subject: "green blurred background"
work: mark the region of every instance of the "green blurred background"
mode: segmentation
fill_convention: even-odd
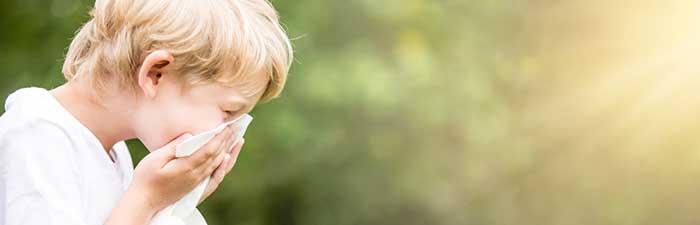
[[[700,205],[700,121],[696,115],[700,110],[700,62],[698,1],[685,0],[645,0],[629,1],[577,0],[563,1],[541,0],[520,1],[514,0],[395,0],[373,1],[303,0],[291,1],[273,0],[294,43],[296,58],[283,97],[254,109],[255,120],[247,134],[246,145],[237,165],[216,193],[200,207],[210,224],[268,225],[475,224],[589,225],[654,224],[698,224]],[[26,85],[53,88],[62,83],[61,62],[72,35],[86,19],[90,1],[70,0],[1,0],[0,5],[0,98]],[[138,141],[129,141],[136,162],[148,153]]]

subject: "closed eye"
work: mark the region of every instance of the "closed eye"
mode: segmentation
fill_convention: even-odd
[[[236,111],[232,111],[226,110],[224,111],[228,117],[233,117],[236,113]]]
[[[240,114],[244,113],[245,108],[244,107],[246,106],[239,104],[228,104],[230,105],[225,105],[220,107],[221,111],[225,113],[226,117],[229,119],[233,119],[237,116],[240,116]]]

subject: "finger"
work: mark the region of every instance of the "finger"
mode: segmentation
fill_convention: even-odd
[[[216,182],[220,183],[224,181],[225,177],[232,169],[242,148],[242,146],[244,142],[242,139],[239,144],[235,145],[231,153],[226,153],[226,158],[219,167],[215,170],[214,174],[212,174],[212,179],[218,181]]]
[[[221,159],[213,158],[209,158],[207,161],[201,164],[196,166],[195,170],[201,174],[204,174],[211,175],[212,171],[221,165],[216,163],[217,161]],[[219,146],[219,150],[216,152],[218,153],[217,157],[227,157],[225,156],[229,154],[224,150],[228,149],[227,144],[221,144],[221,146]],[[221,163],[223,164],[226,160],[222,160]],[[227,138],[227,142],[231,142],[228,140]]]
[[[204,173],[204,175],[208,176],[212,176],[215,170],[222,165],[223,165],[227,157],[227,154],[222,152],[211,164],[207,167]]]
[[[236,146],[237,145],[241,142],[244,142],[244,138],[239,138],[241,139],[234,140],[227,148],[227,153],[231,153]]]
[[[206,163],[201,165],[192,172],[198,176],[204,178],[211,176],[215,169],[221,165],[226,157],[226,153],[221,153],[215,158],[211,160],[210,160]]]
[[[216,168],[212,175],[212,180],[216,182],[217,184],[221,182],[228,171],[227,170],[228,164],[230,164],[231,158],[232,157],[228,154],[226,154],[225,153],[223,162]]]
[[[230,129],[229,132],[222,137],[224,140],[219,147],[221,149],[218,149],[220,152],[227,151],[229,146],[235,141],[234,138],[235,137],[237,132],[237,128],[235,126],[231,125],[229,125]]]
[[[240,143],[236,145],[230,154],[230,159],[227,163],[226,167],[226,174],[231,171],[235,164],[240,153],[242,149],[243,144],[245,143],[245,139],[241,139]]]
[[[231,170],[235,164],[236,158],[240,152],[241,149],[244,142],[242,139],[236,146],[231,153],[225,153],[225,158],[212,174],[211,176],[212,178],[209,184],[206,189],[212,192],[214,191],[210,189],[215,189],[222,183],[226,176]]]
[[[206,188],[205,186],[205,190],[202,196],[199,200],[198,205],[200,204],[206,199],[217,189],[220,184],[220,182],[218,183],[212,180],[208,184]]]
[[[226,165],[230,158],[230,156],[228,153],[222,152],[219,157],[223,157],[223,159],[219,162],[217,156],[217,160],[213,160],[213,161],[209,163],[207,167],[203,167],[204,172],[202,172],[206,175],[210,175],[213,179],[214,178],[219,175],[217,173],[221,170],[225,171]]]
[[[237,143],[239,140],[237,139],[238,133],[239,132],[236,128],[228,140],[230,141],[225,145],[225,149],[227,153],[230,153],[232,149]]]
[[[226,153],[225,158],[222,163],[222,164],[218,166],[214,172],[213,171],[212,178],[213,180],[217,180],[219,183],[222,182],[225,177],[232,169],[235,164],[237,157],[239,154],[245,141],[242,138],[237,144],[233,146],[230,153]]]
[[[238,155],[242,154],[241,153],[241,150],[243,150],[243,144],[245,144],[245,139],[241,139],[241,142],[236,145],[231,152],[231,161],[229,166],[230,166],[232,169],[234,164],[235,166],[237,159],[238,161]],[[229,170],[231,170],[230,167]]]
[[[162,165],[164,165],[175,158],[176,146],[181,143],[188,138],[192,136],[191,134],[187,133],[181,135],[175,139],[164,146],[157,150],[152,152],[154,160],[158,162]]]
[[[190,162],[194,164],[194,167],[197,167],[203,164],[206,164],[209,160],[209,159],[217,157],[219,152],[221,151],[220,148],[221,144],[225,142],[226,138],[231,134],[233,128],[231,126],[227,126],[223,131],[218,134],[211,140],[191,156],[187,157]]]

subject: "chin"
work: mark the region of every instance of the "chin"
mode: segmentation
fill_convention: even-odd
[[[144,142],[145,143],[143,143],[146,148],[149,152],[152,152],[160,148],[161,147],[157,147],[154,145],[148,144]]]
[[[160,140],[152,139],[140,139],[141,143],[142,142],[149,152],[152,152],[159,149],[163,147],[169,143],[170,142],[164,139]]]
[[[163,137],[155,140],[151,140],[154,142],[148,144],[144,143],[150,152],[154,151],[161,148],[174,141],[178,138],[184,134],[185,133],[180,133],[182,134],[170,135],[157,135],[157,137]]]

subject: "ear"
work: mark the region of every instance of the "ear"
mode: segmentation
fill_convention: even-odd
[[[151,98],[155,96],[157,92],[164,71],[163,68],[169,64],[173,62],[174,58],[173,58],[172,54],[167,51],[163,50],[157,50],[150,53],[146,56],[139,69],[137,75],[137,79],[139,87],[147,98]]]

